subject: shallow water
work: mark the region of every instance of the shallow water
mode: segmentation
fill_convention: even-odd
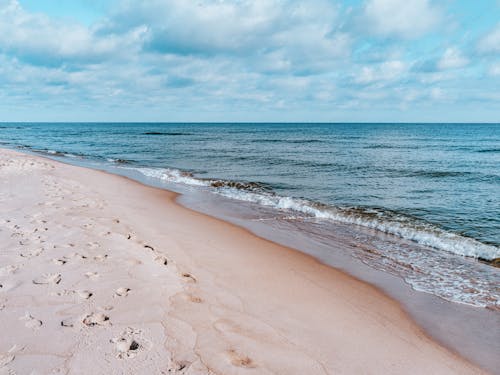
[[[500,296],[498,269],[477,261],[473,258],[495,259],[500,255],[500,125],[496,124],[7,124],[0,125],[0,141],[9,147],[20,147],[72,162],[110,170],[144,181],[204,191],[237,202],[246,202],[255,212],[251,220],[267,220],[272,225],[297,230],[324,244],[342,241],[350,255],[375,268],[401,277],[414,288],[452,301],[478,306],[498,308]]]

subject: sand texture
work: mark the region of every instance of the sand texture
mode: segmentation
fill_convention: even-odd
[[[318,262],[309,256],[259,238],[238,227],[189,210],[175,203],[175,194],[145,186],[124,178],[7,150],[0,150],[0,374],[359,374],[476,374],[482,371],[431,340],[408,317],[398,304],[375,288]]]

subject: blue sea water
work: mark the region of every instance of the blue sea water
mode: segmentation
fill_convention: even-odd
[[[328,233],[341,226],[353,229],[352,238],[364,241],[371,250],[364,255],[357,254],[364,262],[400,275],[416,289],[427,291],[448,299],[480,306],[498,306],[500,280],[498,270],[474,259],[492,260],[500,256],[500,124],[257,124],[93,123],[2,123],[0,127],[0,146],[41,153],[70,162],[84,164],[156,180],[160,183],[181,185],[210,192],[217,196],[273,210],[284,220],[301,220],[300,230],[317,234],[319,224],[323,238],[328,240]],[[381,239],[376,233],[382,233],[395,237]]]

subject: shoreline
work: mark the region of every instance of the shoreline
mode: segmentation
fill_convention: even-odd
[[[167,256],[169,264],[173,262],[181,279],[176,281],[174,291],[170,291],[169,322],[177,321],[175,329],[164,328],[181,345],[169,348],[172,354],[195,352],[206,360],[191,361],[188,367],[195,373],[203,373],[202,366],[218,371],[237,373],[243,368],[275,370],[288,361],[297,362],[288,366],[289,373],[298,372],[298,367],[313,364],[323,372],[335,369],[348,373],[361,369],[389,373],[432,371],[437,365],[452,373],[481,373],[478,369],[456,354],[434,342],[410,317],[400,304],[378,288],[322,263],[311,256],[256,236],[249,230],[190,209],[176,202],[178,194],[147,186],[125,177],[62,163],[50,159],[0,149],[0,156],[15,159],[32,160],[50,169],[38,171],[41,179],[48,170],[58,185],[64,185],[64,178],[78,182],[80,187],[63,193],[62,200],[67,199],[76,191],[84,197],[82,186],[88,181],[92,181],[91,191],[99,197],[113,212],[127,218],[114,219],[132,228],[140,228],[142,246],[149,246],[155,249],[168,245],[168,254],[155,254],[156,257]],[[196,345],[190,347],[178,334],[182,331],[196,331]],[[376,346],[382,337],[393,352],[386,353]],[[336,332],[326,322],[333,323],[344,330],[347,326],[349,334]],[[384,368],[373,368],[374,361],[385,359]],[[289,319],[284,324],[269,313]],[[216,324],[206,328],[208,315]],[[120,195],[113,194],[115,184],[120,186]],[[168,218],[169,229],[159,224]],[[359,358],[359,349],[367,358]],[[174,241],[161,231],[166,230]],[[176,279],[170,270],[169,279]],[[349,306],[339,306],[339,300]],[[283,314],[282,308],[292,309]],[[182,321],[187,314],[189,323]],[[25,176],[28,182],[34,176]],[[80,332],[85,333],[87,328],[82,327]],[[265,351],[274,351],[272,357]],[[129,200],[124,201],[123,193]],[[183,219],[181,224],[174,222]]]
[[[246,229],[251,233],[261,238],[309,255],[321,263],[353,277],[358,280],[373,286],[401,306],[408,315],[425,333],[428,337],[462,357],[494,373],[497,368],[496,354],[500,348],[499,333],[491,328],[500,325],[500,314],[494,309],[453,302],[431,293],[414,289],[412,285],[399,276],[369,266],[342,249],[344,242],[324,244],[319,243],[298,231],[294,231],[290,228],[269,227],[269,225],[238,218],[230,213],[237,201],[221,210],[220,205],[222,200],[200,204],[200,196],[196,200],[180,193],[178,200],[183,206]]]

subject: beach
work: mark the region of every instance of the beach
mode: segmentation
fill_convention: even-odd
[[[0,373],[142,373],[225,374],[253,373],[312,374],[335,373],[476,374],[484,371],[434,341],[416,325],[398,303],[376,288],[319,262],[310,256],[260,238],[239,227],[180,206],[174,193],[146,186],[126,178],[7,150],[0,150],[1,201],[0,236],[1,249],[0,260]]]

